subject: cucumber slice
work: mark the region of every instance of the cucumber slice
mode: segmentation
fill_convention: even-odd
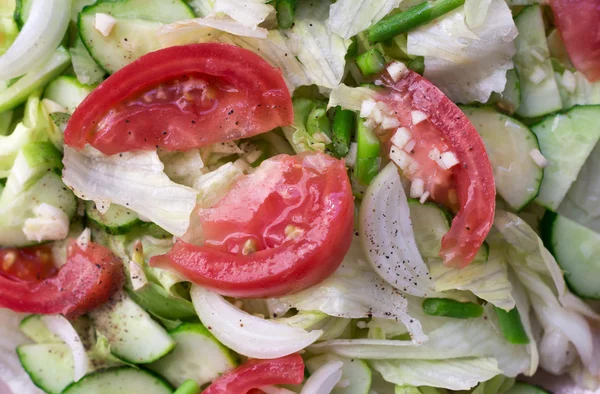
[[[573,183],[589,155],[600,138],[600,106],[582,106],[573,108],[565,113],[548,116],[539,123],[531,127],[538,138],[541,151],[549,162],[549,166],[544,169],[544,177],[536,202],[550,210],[556,211]]]
[[[506,75],[507,81],[504,91],[500,94],[494,92],[490,101],[489,104],[494,104],[501,110],[512,115],[519,107],[521,103],[521,94],[520,79],[517,70],[513,68],[507,71]]]
[[[184,2],[180,0],[125,0],[117,2],[104,0],[85,8],[80,14],[78,23],[80,36],[90,54],[101,67],[110,74],[114,72],[147,53],[162,48],[156,36],[157,31],[163,24],[196,17],[191,8]],[[116,19],[116,23],[107,38],[94,28],[96,13],[104,13],[110,15]]]
[[[35,385],[47,393],[52,394],[60,394],[67,386],[73,382],[73,378],[74,364],[71,350],[69,346],[63,343],[57,344],[32,344],[22,345],[17,347],[17,353],[21,364]]]
[[[66,109],[69,114],[72,114],[75,109],[95,87],[82,85],[75,76],[60,76],[49,83],[44,92],[44,97],[57,103]]]
[[[90,316],[97,330],[107,338],[111,346],[111,352],[116,356],[128,362],[136,364],[144,364],[154,362],[172,351],[176,343],[160,325],[151,318],[149,314],[124,293],[118,293],[109,303],[105,304],[91,312]]]
[[[175,386],[180,386],[186,379],[194,379],[200,386],[210,382],[225,372],[237,366],[238,360],[230,350],[224,346],[201,324],[183,324],[169,332],[178,344],[175,350],[170,354],[149,366],[153,370],[159,373]]]
[[[567,218],[547,210],[542,220],[540,227],[543,239],[546,246],[555,257],[565,274],[565,279],[573,291],[581,297],[586,298],[600,299],[600,261],[598,257],[600,253],[600,234],[593,231]]]
[[[58,76],[69,67],[71,58],[69,53],[64,47],[59,47],[47,62],[21,77],[5,89],[0,91],[0,112],[12,109],[25,102],[30,94],[37,89],[42,87],[51,80]]]
[[[48,329],[41,319],[42,315],[33,314],[27,317],[21,321],[19,328],[26,336],[35,342],[39,344],[48,344],[63,343],[63,341],[57,336]]]
[[[491,108],[460,107],[476,128],[483,140],[493,169],[497,191],[513,209],[518,211],[522,209],[538,195],[542,181],[544,172],[534,161],[530,155],[531,150],[540,149],[536,135],[527,127],[513,118],[499,113]]]
[[[516,112],[521,117],[536,117],[545,115],[562,109],[562,103],[557,83],[555,79],[545,34],[545,29],[541,6],[536,4],[527,7],[514,19],[519,33],[518,37],[514,40],[517,52],[514,58],[514,62],[520,78],[521,94],[522,101]]]
[[[85,205],[87,217],[103,229],[109,234],[118,235],[124,234],[130,231],[131,229],[144,223],[140,220],[138,215],[134,212],[124,207],[118,205],[112,204],[105,214],[100,213],[97,209],[93,201],[86,201]]]
[[[600,144],[597,144],[579,173],[577,179],[571,187],[567,195],[558,208],[558,213],[594,231],[600,233],[600,178],[598,175],[600,172]]]
[[[119,367],[105,370],[88,375],[79,381],[71,384],[61,394],[131,394],[135,393],[152,394],[169,394],[173,393],[173,387],[161,377],[149,371],[128,367]]]
[[[418,249],[424,260],[431,259],[439,259],[439,252],[441,248],[441,241],[443,236],[449,231],[452,219],[451,215],[445,208],[434,203],[429,203],[421,204],[418,200],[408,199],[413,228]],[[489,252],[489,247],[485,241],[473,261],[476,262],[484,262],[488,260]]]
[[[127,289],[129,296],[139,305],[153,315],[168,320],[179,320],[188,321],[197,318],[193,305],[190,301],[182,298],[177,298],[171,295],[161,286],[155,283],[148,282],[141,288],[137,290]]]
[[[40,179],[25,192],[19,195],[13,200],[3,205],[0,205],[0,246],[10,246],[21,247],[36,244],[36,242],[29,241],[22,230],[24,223],[27,218],[34,217],[33,208],[42,203],[46,203],[62,210],[71,218],[75,215],[77,204],[76,199],[71,190],[66,187],[62,181],[61,177],[53,172],[49,172]]]
[[[548,392],[537,386],[522,382],[516,382],[511,388],[503,394],[549,394]]]
[[[305,363],[307,369],[312,374],[320,367],[332,361],[339,361],[343,362],[342,369],[342,380],[348,381],[348,386],[341,388],[334,388],[330,394],[368,394],[371,386],[372,376],[371,370],[365,361],[357,359],[352,359],[331,354],[325,354],[308,359]]]

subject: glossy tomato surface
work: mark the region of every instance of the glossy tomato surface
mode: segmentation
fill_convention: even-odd
[[[554,14],[555,22],[563,40],[570,58],[574,66],[580,71],[585,74],[590,81],[595,81],[600,79],[600,1],[596,0],[551,0],[550,3]]]
[[[121,285],[123,281],[122,263],[105,247],[90,242],[84,251],[74,240],[69,240],[66,263],[52,276],[53,271],[45,268],[41,271],[37,268],[48,263],[48,256],[44,247],[38,247],[32,250],[43,251],[37,257],[40,261],[34,261],[36,253],[31,254],[13,250],[3,253],[3,261],[27,267],[28,275],[15,275],[11,267],[3,266],[0,272],[0,306],[18,312],[48,314],[61,314],[69,316],[76,316],[87,312],[104,303]],[[38,272],[41,276],[37,277]]]
[[[276,384],[301,384],[304,378],[304,363],[300,354],[294,354],[282,358],[267,360],[250,360],[234,370],[225,373],[211,384],[202,394],[243,394],[259,392],[252,390],[261,387]]]
[[[174,269],[191,281],[221,294],[230,296],[260,298],[288,294],[304,289],[322,281],[337,269],[349,247],[352,238],[354,206],[352,193],[344,162],[320,153],[294,155],[280,155],[265,161],[252,174],[242,177],[221,201],[211,208],[199,210],[206,243],[199,247],[179,240],[168,254],[152,259],[151,264]]]
[[[418,168],[406,175],[412,179],[422,179],[433,200],[448,206],[458,211],[453,221],[449,232],[443,237],[440,255],[446,264],[455,267],[464,267],[472,261],[493,225],[496,192],[492,168],[482,140],[475,128],[458,107],[429,81],[411,70],[407,70],[396,83],[386,73],[381,77],[387,89],[379,97],[396,113],[401,125],[409,129],[416,143],[413,149],[408,153],[418,164]],[[436,160],[440,155],[432,154],[436,150],[441,153],[452,152],[458,160],[457,164],[448,169],[443,169]],[[413,111],[418,111],[426,116],[425,120],[413,124]]]
[[[65,144],[80,149],[87,143],[104,153],[110,155],[126,151],[162,149],[168,151],[187,150],[220,142],[245,138],[271,130],[279,126],[292,124],[293,110],[290,95],[280,71],[252,52],[232,45],[213,43],[205,43],[171,47],[149,53],[113,74],[89,95],[77,108],[71,118],[65,131]]]

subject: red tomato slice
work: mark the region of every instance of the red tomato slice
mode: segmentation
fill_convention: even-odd
[[[596,0],[551,0],[550,4],[552,8],[555,18],[555,22],[563,40],[570,58],[575,67],[580,71],[585,74],[590,81],[595,81],[600,79],[600,1]]]
[[[293,118],[293,109],[289,92],[280,71],[252,52],[232,45],[213,43],[207,43],[165,48],[145,55],[113,74],[89,95],[78,107],[70,119],[64,137],[66,145],[81,149],[88,143],[107,155],[136,150],[149,150],[159,148],[166,150],[187,150],[220,142],[244,138],[265,132],[280,126],[292,124]]]
[[[419,168],[405,174],[412,179],[421,178],[434,200],[451,207],[459,206],[460,208],[452,223],[450,230],[443,238],[440,254],[446,265],[460,268],[468,265],[474,258],[493,225],[496,192],[492,169],[484,144],[475,128],[458,107],[429,81],[413,71],[407,70],[397,82],[393,82],[386,72],[382,78],[387,90],[380,98],[395,112],[402,126],[409,128],[416,143],[409,155],[418,163]],[[441,153],[452,152],[458,160],[458,164],[444,171],[430,156],[434,147]],[[427,116],[426,120],[413,125],[411,111],[420,111]]]
[[[174,269],[191,281],[224,295],[239,297],[259,298],[284,295],[302,290],[322,281],[337,269],[349,247],[352,238],[354,206],[351,188],[344,163],[324,154],[317,153],[292,156],[280,155],[263,162],[255,172],[240,179],[222,200],[212,208],[199,211],[205,237],[205,245],[197,246],[179,240],[168,254],[153,259],[150,264]]]
[[[202,394],[247,394],[253,389],[264,386],[275,384],[299,384],[303,382],[304,376],[304,364],[301,356],[297,354],[287,356],[278,359],[264,360],[250,360],[239,367],[224,374],[212,383]]]
[[[123,275],[121,262],[106,248],[98,244],[90,243],[85,251],[80,248],[74,240],[69,240],[66,264],[60,268],[55,276],[39,279],[30,276],[37,269],[29,268],[30,274],[20,278],[15,278],[11,268],[14,264],[21,265],[30,263],[33,258],[28,252],[11,250],[3,251],[2,258],[3,268],[0,272],[0,306],[19,312],[47,314],[61,314],[69,316],[76,316],[84,313],[104,303],[122,285]],[[34,262],[35,266],[44,265],[47,255],[39,254],[40,261]],[[46,252],[45,247],[39,247],[31,250]],[[39,272],[50,273],[50,270],[45,269]]]
[[[39,281],[55,275],[58,271],[54,264],[52,251],[52,247],[48,244],[23,248],[8,248],[0,249],[0,262],[2,263],[0,270],[5,276],[14,280],[31,281]]]

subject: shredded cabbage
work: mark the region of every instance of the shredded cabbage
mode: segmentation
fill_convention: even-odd
[[[330,10],[330,16],[327,23],[330,30],[343,38],[348,39],[378,22],[393,10],[399,6],[402,0],[339,0],[332,4]]]
[[[513,68],[512,58],[516,52],[513,41],[518,33],[510,10],[504,0],[492,0],[487,11],[485,20],[477,27],[469,28],[465,20],[465,8],[461,7],[440,19],[408,33],[408,54],[425,56],[425,77],[430,80],[455,102],[468,103],[475,101],[487,102],[492,92],[503,93],[506,83],[506,71]]]
[[[78,151],[69,147],[65,147],[63,179],[64,183],[71,188],[78,197],[85,200],[98,200],[125,206],[177,236],[182,236],[187,231],[190,221],[190,216],[196,204],[196,190],[172,182],[164,172],[164,166],[155,151],[129,152],[111,156],[104,155],[88,145],[84,150]]]
[[[215,0],[212,12],[217,13],[223,13],[229,16],[234,20],[241,24],[252,28],[256,28],[261,23],[266,20],[270,13],[275,11],[269,0],[247,0],[243,1],[235,0]]]
[[[364,87],[350,87],[344,84],[340,84],[333,89],[329,97],[328,108],[340,106],[345,109],[355,111],[360,111],[363,101],[375,98],[377,94],[374,90]]]

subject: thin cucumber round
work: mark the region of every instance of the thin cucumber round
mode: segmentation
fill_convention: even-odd
[[[59,343],[59,344],[64,342],[55,334],[50,331],[42,320],[42,315],[34,314],[28,316],[21,321],[19,328],[26,336],[32,340],[37,343],[50,344]]]
[[[20,361],[23,368],[28,374],[33,383],[47,393],[52,394],[60,394],[69,384],[73,382],[73,375],[74,367],[72,353],[70,347],[63,343],[54,343],[52,344],[32,344],[22,345],[17,348],[17,352]]]
[[[161,377],[149,371],[130,367],[120,367],[103,370],[86,376],[79,381],[71,384],[61,394],[131,394],[135,393],[152,394],[172,394],[174,390],[172,386],[165,380]]]
[[[92,221],[108,233],[114,235],[119,235],[127,233],[135,227],[144,224],[136,213],[122,206],[111,204],[107,212],[103,214],[98,211],[96,204],[92,201],[86,201],[85,206],[85,210],[87,218]]]
[[[541,186],[544,172],[542,168],[536,164],[529,153],[540,148],[536,135],[526,126],[512,117],[502,114],[492,108],[486,107],[469,107],[465,106],[460,108],[473,124],[483,139],[489,159],[492,164],[497,191],[513,209],[519,211],[537,197]]]
[[[343,362],[342,369],[342,376],[341,380],[347,380],[348,384],[341,388],[334,388],[330,394],[368,394],[371,386],[372,376],[371,370],[365,361],[357,359],[353,359],[331,354],[324,354],[308,359],[305,363],[306,369],[312,374],[320,367],[332,361],[339,361]]]
[[[210,382],[228,370],[236,367],[238,363],[237,357],[227,348],[220,343],[201,323],[186,323],[169,332],[173,339],[177,342],[177,346],[172,353],[152,364],[149,367],[163,376],[175,386],[179,386],[188,379],[196,381],[200,386]]]
[[[573,292],[584,298],[600,299],[600,259],[600,234],[593,231],[563,216],[547,211],[542,220],[540,226],[542,233],[542,237],[546,246],[555,257],[565,274],[565,279]]]
[[[44,92],[44,97],[57,103],[66,109],[69,114],[72,114],[75,109],[95,87],[81,84],[76,77],[63,75],[55,79],[49,83]]]

